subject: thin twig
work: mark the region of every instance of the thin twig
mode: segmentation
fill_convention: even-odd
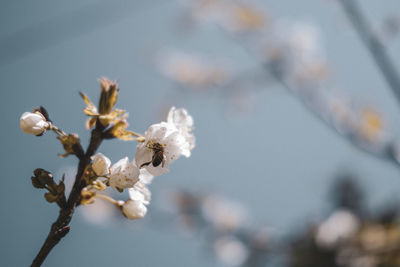
[[[81,191],[85,185],[83,178],[85,168],[90,163],[91,157],[96,151],[102,142],[102,133],[104,129],[101,123],[97,123],[96,129],[92,130],[90,142],[85,154],[79,161],[77,173],[73,187],[69,196],[68,201],[61,206],[58,218],[52,225],[49,233],[43,245],[34,260],[31,266],[40,266],[44,261],[52,249],[70,230],[69,224],[72,218],[76,206],[79,206],[81,197]]]
[[[361,9],[356,0],[339,0],[348,18],[359,35],[361,39],[369,51],[376,63],[389,86],[397,98],[400,103],[400,77],[398,72],[387,51],[385,46],[379,38],[373,31]]]

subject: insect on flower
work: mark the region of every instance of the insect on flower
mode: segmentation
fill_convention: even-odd
[[[152,163],[153,166],[156,167],[162,164],[161,166],[164,167],[166,159],[166,157],[164,153],[165,151],[164,146],[166,146],[165,144],[163,145],[157,142],[158,143],[152,142],[154,141],[149,141],[146,147],[152,150],[153,150],[153,155],[151,161],[143,163],[140,167],[141,168],[145,166],[147,166]]]

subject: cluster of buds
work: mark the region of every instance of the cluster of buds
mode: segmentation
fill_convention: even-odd
[[[150,192],[147,187],[155,177],[169,172],[170,164],[182,155],[189,158],[195,145],[195,138],[192,132],[193,128],[193,119],[185,109],[171,108],[165,121],[151,125],[144,135],[128,130],[128,113],[124,110],[114,108],[118,97],[118,84],[104,78],[100,80],[101,92],[98,108],[94,105],[84,93],[80,93],[86,105],[83,111],[89,118],[86,124],[88,129],[93,129],[91,142],[96,139],[98,144],[104,139],[117,138],[123,140],[134,140],[138,142],[135,156],[131,162],[127,156],[112,164],[110,159],[101,153],[93,155],[94,151],[84,152],[77,134],[67,134],[52,124],[45,108],[35,109],[33,113],[24,113],[21,117],[21,128],[27,134],[42,135],[48,130],[54,131],[64,148],[65,152],[61,157],[75,155],[81,160],[88,163],[82,171],[82,180],[84,184],[80,197],[80,204],[91,204],[98,198],[109,201],[119,209],[126,218],[131,219],[143,218],[147,212],[147,206],[150,202]],[[51,173],[38,168],[31,180],[35,188],[45,188],[49,191],[45,196],[48,202],[66,203],[64,194],[65,188],[63,179],[58,185],[54,183]],[[127,201],[115,200],[106,194],[102,194],[108,187],[123,192],[126,188],[130,196]]]
[[[94,128],[98,122],[103,127],[108,129],[104,133],[104,138],[109,139],[114,138],[118,138],[122,140],[135,140],[134,136],[139,136],[133,132],[126,130],[129,125],[127,122],[128,114],[125,110],[118,109],[114,109],[118,96],[118,85],[116,81],[112,82],[109,80],[104,78],[100,80],[101,90],[101,94],[98,109],[90,100],[85,93],[80,92],[80,94],[87,106],[83,109],[85,114],[90,117],[87,121],[86,125],[87,129]]]
[[[185,109],[177,109],[173,106],[168,114],[166,121],[151,125],[141,138],[136,150],[135,158],[131,162],[127,156],[112,164],[110,159],[101,153],[99,153],[93,156],[91,165],[86,170],[85,175],[88,185],[83,192],[84,204],[91,204],[96,197],[104,199],[109,201],[116,206],[121,209],[123,215],[129,219],[138,219],[144,217],[147,212],[147,206],[150,202],[151,196],[148,186],[152,181],[154,177],[167,173],[171,163],[181,156],[189,157],[195,145],[195,139],[192,132],[193,124],[193,119]],[[100,191],[104,191],[108,186],[121,192],[125,189],[128,190],[130,198],[126,201],[117,201],[108,196],[97,193]]]
[[[32,184],[35,188],[42,189],[46,189],[49,191],[48,192],[44,194],[45,199],[50,203],[56,202],[57,203],[61,206],[65,205],[66,200],[65,199],[65,193],[64,195],[65,189],[64,178],[57,184],[54,182],[53,175],[49,172],[43,169],[39,168],[34,170],[34,176],[31,177]]]

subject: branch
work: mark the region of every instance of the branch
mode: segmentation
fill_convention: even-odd
[[[365,145],[355,134],[354,132],[344,132],[339,130],[330,119],[325,117],[326,113],[322,112],[321,107],[325,109],[324,103],[318,101],[322,100],[319,88],[309,88],[308,93],[302,94],[302,90],[294,85],[294,83],[287,79],[282,71],[280,64],[273,59],[272,59],[265,63],[262,64],[263,69],[276,80],[279,84],[290,92],[309,110],[311,114],[331,130],[343,138],[349,143],[360,150],[376,158],[393,164],[398,167],[400,167],[400,151],[396,140],[392,139],[386,142],[383,148],[377,150],[376,148]],[[398,99],[400,102],[400,80],[395,68],[387,54],[385,49],[376,36],[369,33],[372,39],[373,47],[378,46],[378,51],[380,66],[382,65],[381,70],[389,69],[389,72],[382,71],[390,84]],[[222,31],[232,40],[240,43],[246,52],[250,52],[249,48],[236,37],[227,31]],[[339,0],[346,6],[355,2],[352,0]],[[317,92],[318,94],[313,95],[308,94],[311,92]],[[365,21],[363,20],[364,26],[365,28]]]
[[[326,107],[318,100],[321,100],[321,95],[317,94],[315,95],[301,94],[302,90],[294,86],[292,82],[288,81],[282,71],[279,63],[272,60],[267,63],[262,64],[263,69],[283,87],[297,98],[315,118],[320,121],[331,130],[347,141],[350,144],[362,151],[376,158],[393,164],[400,168],[399,149],[394,140],[391,140],[386,143],[383,149],[379,150],[364,145],[354,133],[355,132],[343,132],[337,129],[333,123],[328,118],[324,117],[325,113],[321,111],[321,106]],[[320,92],[319,88],[309,88],[308,92]],[[239,41],[238,39],[234,38],[230,35],[229,36],[234,40]],[[247,51],[249,51],[246,46],[242,46]],[[400,96],[400,90],[399,92],[399,98]]]
[[[265,69],[275,78],[278,83],[290,92],[296,96],[300,101],[310,112],[316,118],[329,128],[342,137],[348,142],[357,148],[376,158],[392,163],[398,167],[400,167],[400,163],[398,157],[398,150],[396,145],[393,140],[387,143],[383,149],[377,150],[362,144],[357,136],[351,131],[347,132],[343,132],[338,130],[330,121],[330,120],[323,116],[324,112],[321,111],[321,103],[318,103],[318,96],[314,96],[311,100],[307,95],[303,95],[299,94],[294,86],[284,78],[279,70],[273,64],[266,64]]]
[[[378,66],[386,81],[389,86],[399,102],[400,102],[400,77],[398,72],[395,66],[387,52],[386,48],[379,38],[371,29],[371,27],[368,22],[366,16],[362,13],[361,9],[356,0],[339,0],[348,18],[359,35],[364,44],[368,49],[373,58]]]
[[[54,246],[69,232],[70,228],[68,225],[72,218],[75,208],[80,205],[81,191],[85,186],[85,183],[83,179],[84,170],[91,160],[91,157],[96,151],[100,145],[103,139],[102,134],[104,127],[98,122],[95,129],[92,130],[90,143],[85,154],[80,159],[74,184],[70,194],[68,200],[61,205],[59,215],[56,221],[52,225],[49,233],[43,245],[34,260],[31,266],[40,266],[46,258]]]

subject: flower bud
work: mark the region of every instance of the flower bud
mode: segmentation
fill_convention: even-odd
[[[111,165],[111,162],[109,158],[105,156],[102,153],[98,153],[90,158],[93,160],[92,167],[93,171],[99,176],[104,176],[108,174],[109,174],[110,170],[109,169]]]
[[[81,204],[86,205],[94,203],[94,199],[96,195],[96,192],[87,190],[85,187],[81,192]]]
[[[147,212],[147,208],[142,201],[129,199],[122,205],[121,209],[124,216],[130,220],[139,219],[143,218],[146,214]]]
[[[32,134],[38,136],[39,136],[45,133],[45,131],[49,128],[50,124],[46,120],[44,116],[38,112],[34,113],[28,112],[24,112],[26,113],[23,113],[20,119],[20,126],[24,133],[27,134]]]
[[[118,85],[116,81],[112,82],[112,81],[106,78],[102,78],[100,81],[101,91],[101,95],[99,105],[99,113],[102,114],[108,114],[112,112],[112,110],[116,103],[118,96]],[[106,121],[105,120],[105,124],[102,124],[106,127],[108,125]]]

